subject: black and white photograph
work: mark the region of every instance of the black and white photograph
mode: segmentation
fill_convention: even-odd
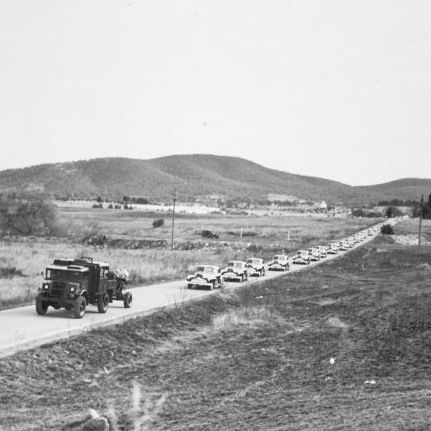
[[[0,0],[0,431],[429,431],[431,424],[431,1],[419,0]]]

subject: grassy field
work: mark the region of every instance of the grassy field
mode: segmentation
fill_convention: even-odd
[[[186,249],[171,251],[171,232],[170,220],[166,219],[166,226],[156,229],[152,227],[153,220],[162,216],[157,213],[126,211],[82,210],[65,210],[60,212],[60,222],[67,233],[67,240],[58,239],[18,238],[0,241],[0,309],[33,303],[37,288],[42,282],[41,271],[57,257],[80,257],[84,255],[109,263],[112,268],[122,268],[130,271],[133,286],[183,278],[198,264],[202,263],[222,266],[232,259],[242,259],[255,255],[267,259],[282,250],[293,252],[302,247],[327,243],[336,238],[341,238],[360,230],[377,221],[368,219],[346,219],[327,217],[256,217],[211,215],[203,216],[178,214],[175,224],[175,243]],[[96,233],[110,235],[115,238],[122,238],[122,247],[95,248],[84,245],[82,239]],[[164,248],[136,249],[128,246],[138,239],[155,239],[168,241]],[[216,231],[221,237],[217,240],[206,240],[199,235],[203,229]]]
[[[340,258],[311,269],[253,285],[224,290],[204,300],[80,336],[1,359],[0,423],[6,430],[79,430],[90,407],[108,417],[113,431],[138,430],[367,430],[430,430],[431,374],[431,327],[430,306],[431,246],[424,246],[418,256],[416,246],[399,246],[389,237],[380,237]],[[407,234],[413,233],[417,225],[407,222],[397,225]]]

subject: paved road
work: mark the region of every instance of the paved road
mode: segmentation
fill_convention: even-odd
[[[187,301],[198,299],[211,294],[215,294],[217,290],[212,291],[202,290],[190,290],[186,288],[185,279],[177,281],[148,286],[136,287],[132,289],[133,301],[131,308],[125,309],[122,302],[118,301],[110,304],[106,314],[97,313],[97,306],[88,306],[85,315],[82,319],[74,319],[72,312],[63,309],[56,311],[50,306],[46,315],[42,316],[36,315],[35,305],[0,311],[0,357],[11,355],[21,350],[31,348],[57,340],[63,339],[99,327],[120,323],[128,319],[152,313],[164,307],[174,306]],[[314,262],[307,266],[297,265],[291,265],[289,273],[304,270],[347,253],[341,252],[337,255],[330,255],[319,262]],[[262,278],[254,277],[245,282],[250,284],[285,275],[285,272],[266,271],[266,275]],[[233,288],[244,283],[234,283],[226,282],[225,289]],[[355,248],[373,239],[377,233],[355,246]]]

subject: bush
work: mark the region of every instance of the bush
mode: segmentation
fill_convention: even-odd
[[[163,226],[164,226],[164,221],[165,223],[164,219],[155,219],[152,224],[153,227],[156,228]]]
[[[381,228],[381,233],[385,235],[392,235],[394,234],[394,230],[392,225],[388,224],[384,224]]]
[[[50,201],[43,196],[19,196],[15,195],[3,196],[0,196],[0,232],[21,235],[34,235],[41,236],[54,235],[58,233],[57,218],[57,211]]]

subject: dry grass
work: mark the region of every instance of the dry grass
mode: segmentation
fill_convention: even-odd
[[[229,330],[238,326],[247,326],[251,328],[255,328],[269,324],[274,318],[274,313],[265,307],[248,307],[228,311],[228,312],[215,316],[213,320],[213,325],[215,330],[220,331]]]

